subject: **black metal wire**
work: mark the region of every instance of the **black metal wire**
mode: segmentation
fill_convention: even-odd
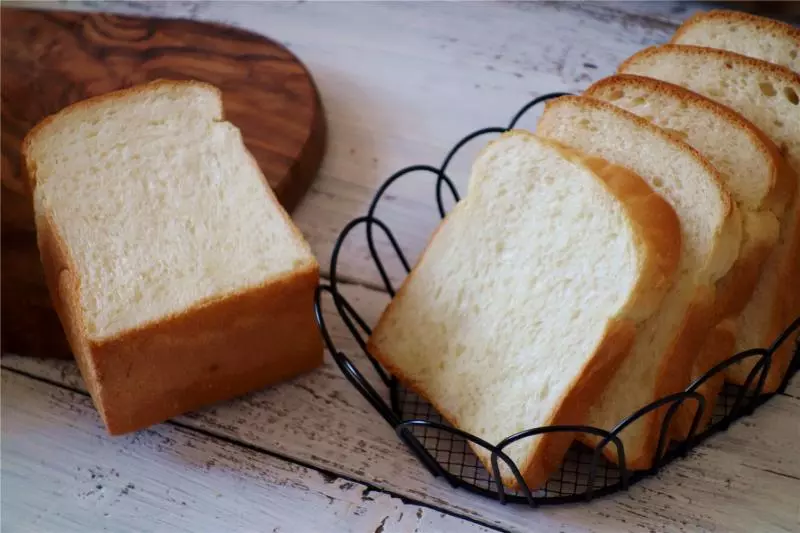
[[[762,393],[774,354],[795,335],[794,351],[777,392],[783,392],[792,376],[800,370],[800,317],[793,321],[769,348],[757,348],[733,355],[697,378],[684,390],[652,402],[622,420],[610,431],[588,426],[568,425],[531,428],[508,437],[495,445],[450,425],[430,404],[402,386],[369,352],[367,339],[371,333],[370,326],[338,290],[338,261],[343,244],[358,226],[365,226],[369,253],[387,292],[393,298],[396,291],[375,241],[375,226],[385,235],[391,250],[407,274],[411,265],[390,228],[376,216],[380,202],[390,186],[411,173],[427,173],[435,177],[435,199],[440,218],[447,216],[443,194],[445,186],[456,204],[460,199],[459,192],[447,174],[447,169],[459,151],[477,137],[500,134],[516,127],[525,114],[543,102],[568,93],[549,93],[533,99],[517,112],[507,126],[482,128],[467,135],[453,146],[438,168],[428,165],[413,165],[400,170],[388,178],[377,191],[365,216],[354,219],[344,227],[333,247],[330,269],[330,284],[318,287],[315,299],[316,317],[325,345],[346,378],[393,428],[401,439],[432,475],[444,478],[453,486],[507,503],[520,503],[532,506],[568,503],[588,500],[622,490],[657,471],[715,433],[726,430],[733,421],[749,414],[777,393]],[[593,449],[575,442],[560,468],[542,488],[527,487],[521,471],[503,450],[515,442],[554,433],[575,435],[583,433],[601,438]],[[640,419],[666,407],[650,469],[632,470],[628,468],[621,432]],[[322,305],[323,295],[330,297],[340,318],[377,374],[383,396],[345,354],[337,349],[325,320]],[[743,386],[725,383],[706,428],[698,427],[707,407],[705,397],[696,391],[705,383],[724,374],[727,368],[747,360],[753,364]],[[681,442],[671,441],[670,425],[674,415],[687,400],[698,403],[689,432]],[[519,486],[514,491],[503,486],[500,460]],[[488,454],[490,466],[488,470],[473,452],[471,447],[481,448]],[[608,462],[603,452],[610,443],[616,450],[617,463]]]

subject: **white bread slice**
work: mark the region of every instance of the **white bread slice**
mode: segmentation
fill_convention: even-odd
[[[688,385],[692,366],[713,323],[714,286],[729,270],[738,256],[741,237],[741,218],[716,169],[692,147],[642,118],[605,102],[593,98],[569,96],[549,101],[537,126],[537,133],[630,169],[642,177],[672,205],[681,222],[682,242],[681,260],[674,285],[658,312],[639,328],[632,354],[608,383],[600,399],[591,407],[589,425],[609,430],[637,410],[662,397],[679,391]],[[627,465],[637,469],[649,467],[653,458],[664,410],[650,412],[619,433],[624,445]],[[610,446],[604,449],[609,460],[618,461],[616,450]],[[599,439],[589,435],[580,435],[581,440],[595,445]]]
[[[655,78],[682,86],[725,105],[743,116],[771,138],[793,170],[796,181],[800,174],[800,76],[789,69],[727,51],[691,46],[663,45],[642,50],[624,62],[619,68],[620,72]],[[800,276],[800,193],[796,193],[782,218],[779,241],[762,270],[762,275],[750,301],[737,320],[737,351],[768,346],[800,313],[800,290],[795,290]],[[791,342],[786,342],[774,356],[765,385],[765,391],[777,390],[788,366],[792,352]],[[731,369],[727,378],[736,383],[743,383],[752,368],[750,361]]]
[[[599,80],[585,91],[585,95],[603,100],[634,113],[677,135],[704,156],[720,173],[743,217],[743,237],[740,255],[733,267],[716,285],[717,291],[714,322],[718,322],[741,313],[750,299],[760,276],[762,266],[778,240],[779,220],[793,191],[795,181],[792,172],[787,172],[777,148],[764,134],[739,114],[722,105],[676,85],[650,78],[631,75],[617,75]],[[693,380],[735,352],[719,349],[723,343],[733,349],[734,339],[722,339],[726,335],[736,336],[734,326],[729,323],[708,340],[693,367]],[[694,409],[683,409],[678,415],[673,426],[681,435],[685,435],[691,424]],[[706,413],[710,413],[716,401],[718,388],[709,385],[698,389],[706,398]]]
[[[23,155],[33,194],[39,245],[51,295],[93,398],[111,434],[135,430],[205,404],[236,396],[321,364],[322,346],[313,316],[313,298],[319,268],[305,240],[277,202],[236,127],[223,120],[221,96],[215,87],[197,82],[158,81],[80,102],[42,121],[23,142]]]
[[[589,407],[626,355],[638,325],[653,313],[671,283],[680,248],[680,232],[676,216],[669,206],[636,175],[601,160],[586,158],[551,141],[542,140],[526,132],[510,132],[487,146],[474,163],[467,197],[447,216],[429,243],[424,254],[382,316],[369,341],[369,351],[402,382],[433,403],[451,424],[494,444],[522,430],[553,424],[582,424]],[[531,488],[540,487],[563,457],[574,435],[553,433],[520,441],[505,449]],[[491,472],[490,454],[478,445],[472,448]],[[516,486],[508,468],[501,467],[503,482],[510,487]]]
[[[783,66],[800,73],[800,30],[789,24],[771,19],[737,11],[725,10],[713,10],[711,11],[698,13],[688,19],[680,26],[671,39],[671,44],[692,45],[726,50]]]

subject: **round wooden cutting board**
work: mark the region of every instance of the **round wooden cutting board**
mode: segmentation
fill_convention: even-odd
[[[222,89],[226,118],[241,129],[244,139],[283,206],[291,211],[306,192],[318,170],[325,146],[325,124],[321,103],[312,78],[304,66],[284,47],[256,34],[220,25],[187,21],[51,11],[34,11],[2,8],[2,32],[2,242],[2,350],[23,355],[66,358],[72,357],[59,322],[50,304],[37,249],[31,202],[20,172],[20,144],[25,134],[40,120],[73,102],[157,78],[203,80]]]

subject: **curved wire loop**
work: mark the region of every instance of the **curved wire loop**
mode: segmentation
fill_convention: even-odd
[[[603,437],[601,443],[594,449],[587,480],[587,490],[585,494],[587,500],[591,500],[594,493],[594,483],[596,476],[596,468],[599,457],[609,443],[613,443],[616,447],[622,487],[626,489],[628,481],[628,474],[625,464],[625,456],[623,443],[618,437],[605,430],[590,426],[582,425],[554,425],[534,428],[519,432],[501,441],[497,446],[498,452],[517,441],[531,437],[553,433],[566,433],[573,436],[578,433],[586,433]],[[525,497],[535,503],[530,496],[530,491],[528,486],[523,484]],[[494,466],[495,472],[499,470]]]
[[[455,203],[460,201],[459,191],[446,173],[457,153],[472,140],[483,136],[500,134],[516,127],[525,114],[539,104],[570,93],[550,93],[535,98],[520,109],[506,127],[483,128],[468,134],[454,145],[438,168],[430,165],[413,165],[396,172],[379,187],[365,215],[352,220],[343,228],[332,248],[329,283],[318,286],[315,295],[315,317],[326,348],[345,377],[367,401],[386,421],[432,475],[443,477],[454,487],[459,487],[506,502],[526,503],[531,506],[579,501],[625,489],[631,484],[654,472],[713,433],[726,429],[730,422],[748,414],[774,394],[762,394],[775,352],[796,334],[794,350],[778,391],[784,391],[790,378],[800,370],[800,317],[794,320],[768,349],[758,348],[738,353],[719,363],[697,378],[683,391],[666,396],[643,407],[621,421],[611,431],[584,425],[557,425],[532,428],[507,437],[495,445],[451,425],[424,419],[404,419],[401,386],[397,379],[385,370],[369,352],[367,340],[372,328],[339,291],[339,259],[344,242],[357,227],[364,225],[370,255],[387,293],[394,298],[396,291],[375,241],[376,230],[382,232],[395,256],[408,274],[411,266],[391,229],[375,215],[381,200],[392,185],[405,176],[414,173],[428,173],[435,177],[436,203],[440,218],[447,216],[442,190],[446,187]],[[521,472],[505,451],[511,444],[526,438],[542,437],[551,433],[591,434],[601,438],[592,451],[585,491],[571,494],[550,495],[545,487],[543,496],[536,495],[527,485]],[[413,432],[414,427],[446,433],[472,447],[479,447],[489,452],[489,465],[484,465],[496,489],[480,486],[448,470]],[[707,407],[705,397],[697,390],[711,379],[723,375],[728,368],[747,360],[754,362],[743,385],[739,387],[733,406],[724,416],[697,434],[699,424]],[[634,471],[628,468],[623,440],[619,434],[633,423],[666,407],[650,469]],[[322,302],[324,293],[331,298],[338,315],[374,369],[389,396],[389,404],[348,357],[336,347],[325,319]],[[684,439],[671,449],[670,425],[674,416],[687,400],[697,404],[689,431]],[[620,481],[595,487],[599,471],[611,468],[601,462],[609,444],[613,444]],[[516,484],[516,494],[509,494],[504,486],[501,460]]]
[[[797,317],[787,329],[775,342],[770,348],[771,351],[775,351],[793,335],[797,335],[794,344],[794,352],[790,359],[786,372],[777,390],[778,393],[784,393],[790,379],[800,368],[800,317]]]
[[[454,184],[446,175],[446,169],[459,151],[472,140],[479,137],[490,134],[499,134],[505,132],[507,128],[495,127],[489,127],[474,131],[463,138],[454,146],[446,156],[443,162],[438,170],[439,176],[436,182],[436,199],[440,217],[445,218],[446,212],[442,195],[442,185],[446,183],[454,201],[456,202],[460,201],[460,196]]]
[[[667,411],[662,421],[655,453],[651,462],[653,470],[658,468],[660,461],[667,462],[665,453],[670,440],[670,431],[672,419],[677,411],[683,404],[686,399],[694,399],[698,404],[688,436],[687,441],[693,437],[700,419],[706,407],[706,402],[705,397],[696,392],[684,391],[676,394],[676,398],[671,402]]]
[[[523,116],[536,106],[549,100],[563,96],[568,96],[572,93],[562,92],[554,92],[552,93],[548,93],[535,98],[521,108],[515,116],[511,120],[507,129],[514,129]]]

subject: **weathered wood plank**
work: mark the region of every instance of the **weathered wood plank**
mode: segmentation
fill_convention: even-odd
[[[2,478],[4,487],[2,517],[3,531],[83,532],[88,527],[118,532],[166,531],[187,532],[235,531],[426,532],[466,531],[486,533],[491,530],[429,508],[411,504],[358,483],[328,475],[172,425],[164,425],[123,438],[107,438],[88,398],[5,370],[2,374],[3,398]]]
[[[424,470],[397,439],[394,433],[343,377],[328,357],[324,368],[288,383],[178,418],[180,423],[224,436],[386,488],[395,492],[501,527],[523,531],[533,527],[552,528],[578,526],[593,530],[622,527],[676,530],[685,527],[690,530],[712,524],[725,524],[725,530],[765,530],[761,526],[790,528],[797,512],[796,499],[787,497],[800,491],[800,456],[789,453],[800,434],[800,400],[789,397],[775,399],[748,419],[655,478],[633,488],[630,492],[587,505],[537,510],[506,506],[453,489]],[[73,364],[5,356],[2,365],[84,390],[83,384]],[[387,295],[357,286],[342,287],[367,321],[373,321],[388,299]],[[337,321],[331,305],[326,306],[326,316],[338,348],[348,354],[361,369],[369,368],[343,325]],[[768,509],[769,520],[752,509]]]

